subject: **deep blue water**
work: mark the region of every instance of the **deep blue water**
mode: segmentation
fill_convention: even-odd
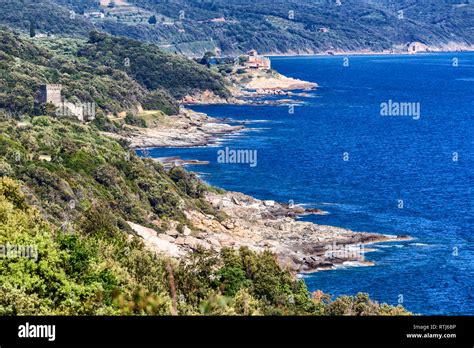
[[[190,159],[208,160],[210,165],[189,167],[210,183],[229,190],[241,191],[259,198],[307,204],[328,211],[328,215],[305,218],[316,223],[346,227],[354,230],[395,234],[409,234],[416,240],[376,245],[376,250],[365,257],[376,262],[376,267],[353,267],[303,276],[310,290],[320,289],[334,295],[368,292],[373,299],[396,305],[402,294],[404,307],[412,311],[424,314],[474,314],[474,233],[473,229],[474,173],[473,164],[474,53],[407,56],[350,56],[349,67],[343,66],[343,57],[272,57],[273,67],[285,75],[316,82],[322,86],[307,97],[293,97],[305,102],[289,113],[289,106],[203,106],[194,108],[214,116],[253,121],[248,125],[252,130],[236,136],[225,137],[218,147],[183,149],[154,149],[151,154],[157,157],[175,155]],[[419,121],[409,117],[384,117],[380,115],[380,102],[389,101],[420,103],[421,115]],[[217,150],[224,148],[257,150],[257,166],[217,163]],[[459,67],[454,67],[451,60],[458,57]],[[343,153],[348,152],[349,160],[343,161]],[[453,152],[458,153],[458,161],[453,161]],[[399,200],[403,200],[403,209],[398,208]]]

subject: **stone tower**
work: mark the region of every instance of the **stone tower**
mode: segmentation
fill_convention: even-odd
[[[57,106],[61,104],[62,100],[61,95],[62,85],[60,84],[48,84],[44,85],[41,85],[40,96],[40,103],[52,103],[52,104]]]

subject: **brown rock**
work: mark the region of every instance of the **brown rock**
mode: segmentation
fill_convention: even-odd
[[[164,232],[167,233],[165,234],[174,238],[178,237],[179,235],[178,231],[174,230],[171,230]]]
[[[205,249],[211,249],[211,246],[206,241],[200,240],[196,238],[191,236],[187,236],[185,239],[184,244],[187,245],[193,249],[198,249],[196,248],[201,247]]]
[[[185,226],[183,230],[183,235],[185,236],[189,236],[191,233],[191,231],[189,227]]]
[[[184,245],[185,243],[185,238],[181,237],[177,237],[174,242],[176,243],[174,244],[180,245]]]

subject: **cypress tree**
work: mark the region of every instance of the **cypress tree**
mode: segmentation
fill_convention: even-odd
[[[35,28],[35,24],[34,21],[31,20],[30,23],[30,37],[32,38],[36,36]]]
[[[148,23],[151,24],[156,24],[157,22],[156,16],[154,15],[153,15],[149,18]]]

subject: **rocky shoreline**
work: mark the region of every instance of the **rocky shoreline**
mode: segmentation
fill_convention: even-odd
[[[194,227],[193,231],[187,227],[180,231],[177,222],[171,222],[166,232],[157,234],[155,230],[132,223],[128,223],[136,233],[143,238],[146,246],[153,251],[175,257],[180,257],[199,248],[217,251],[225,247],[237,248],[246,247],[255,251],[269,250],[274,252],[280,264],[295,274],[334,269],[341,266],[372,266],[373,263],[364,259],[364,254],[372,250],[363,247],[368,244],[393,241],[408,240],[409,236],[396,236],[353,231],[339,227],[319,225],[308,222],[297,221],[296,217],[305,214],[325,214],[319,209],[308,209],[295,205],[282,204],[272,201],[262,201],[241,193],[233,192],[224,193],[207,193],[206,198],[214,207],[225,213],[226,218],[220,221],[213,216],[204,214],[195,210],[186,211],[187,217]]]
[[[126,125],[122,130],[120,134],[105,132],[101,133],[105,135],[117,139],[127,140],[132,148],[175,147],[187,147],[206,146],[215,143],[219,137],[228,134],[240,132],[246,128],[242,125],[233,126],[223,122],[226,120],[213,118],[205,114],[193,111],[188,109],[183,109],[179,115],[172,116],[168,116],[166,122],[150,128],[146,128]]]
[[[240,74],[235,72],[228,78],[231,92],[233,97],[227,99],[217,96],[210,91],[205,91],[201,93],[192,95],[185,96],[181,101],[184,105],[214,105],[218,104],[249,105],[280,105],[290,103],[298,103],[298,101],[286,99],[268,100],[261,100],[260,98],[271,96],[291,97],[295,96],[308,97],[307,91],[313,90],[320,86],[317,83],[305,81],[285,76],[273,70],[248,70],[244,73]]]
[[[129,222],[130,227],[142,238],[147,247],[157,253],[163,253],[169,256],[179,258],[199,248],[217,251],[225,247],[239,248],[246,247],[256,251],[270,250],[275,254],[280,264],[295,274],[334,269],[341,266],[373,266],[372,262],[365,260],[364,255],[371,250],[364,247],[369,244],[411,239],[407,236],[397,236],[363,232],[356,232],[342,228],[298,221],[298,217],[309,214],[325,214],[320,209],[307,209],[298,205],[284,204],[272,201],[262,201],[238,192],[229,192],[221,193],[207,192],[205,199],[226,218],[218,219],[212,215],[207,215],[197,210],[187,210],[185,214],[192,228],[182,226],[176,221],[168,221],[165,232],[159,233],[155,230],[164,230],[161,221],[155,221],[156,229]],[[124,126],[121,134],[103,133],[111,137],[127,140],[132,148],[173,147],[184,147],[205,146],[216,143],[219,136],[242,131],[246,128],[242,125],[232,126],[226,123],[224,119],[215,119],[205,114],[186,109],[182,109],[179,115],[167,117],[165,121],[151,128]],[[289,94],[295,85],[287,84],[288,90],[282,92],[281,84],[274,88],[251,91],[244,88],[238,93],[239,97],[245,96],[251,98],[262,95],[275,94]],[[173,166],[183,166],[189,164],[207,164],[199,161],[184,161],[177,157],[156,159],[168,169]],[[193,102],[199,103],[213,99],[217,103],[224,102],[208,94],[204,100],[197,98]],[[314,88],[318,85],[301,81],[300,87]],[[286,82],[294,82],[295,80],[283,77]],[[276,80],[282,82],[279,73]],[[273,81],[270,85],[276,86],[277,82]]]
[[[387,49],[380,51],[376,51],[368,49],[352,50],[343,50],[337,49],[321,51],[309,50],[301,51],[275,52],[265,53],[265,56],[272,57],[284,57],[299,56],[303,57],[308,56],[340,56],[363,55],[409,55],[414,54],[407,51],[406,47],[408,44],[395,46],[392,49]],[[452,42],[442,44],[425,46],[424,50],[416,53],[445,53],[468,52],[474,52],[474,45]]]

